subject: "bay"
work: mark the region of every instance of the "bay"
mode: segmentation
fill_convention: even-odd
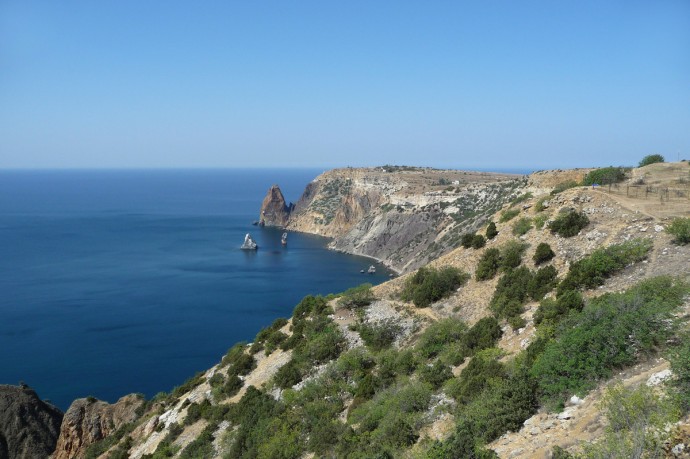
[[[372,260],[326,250],[327,238],[290,232],[287,247],[280,246],[280,229],[251,226],[258,217],[261,201],[271,184],[279,184],[288,200],[296,201],[307,183],[323,171],[314,169],[223,169],[219,170],[33,170],[0,171],[0,384],[16,384],[22,380],[64,410],[77,397],[93,396],[111,402],[128,393],[139,392],[149,397],[178,385],[198,371],[212,367],[235,342],[252,339],[255,333],[278,317],[287,317],[304,295],[339,292],[363,282],[381,283],[387,279],[389,272],[379,265],[376,275],[360,274]],[[261,247],[255,252],[242,251],[238,248],[248,231]]]

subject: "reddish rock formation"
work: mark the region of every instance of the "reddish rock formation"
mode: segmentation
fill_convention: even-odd
[[[71,459],[83,457],[88,446],[102,439],[127,423],[132,422],[137,418],[136,409],[144,403],[143,399],[135,395],[128,395],[119,399],[117,403],[113,404],[86,398],[75,400],[64,415],[56,448],[52,459]]]
[[[283,195],[278,185],[272,185],[262,203],[260,214],[260,223],[269,226],[276,226],[283,227],[287,225],[290,214],[294,206],[292,204],[287,205]]]

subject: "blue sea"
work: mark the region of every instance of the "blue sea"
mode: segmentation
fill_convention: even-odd
[[[196,372],[213,366],[235,342],[252,339],[255,333],[278,317],[288,317],[303,295],[339,292],[363,282],[381,283],[390,274],[381,265],[374,276],[359,273],[373,262],[369,259],[326,250],[327,239],[290,232],[287,247],[280,246],[280,229],[253,227],[264,195],[273,183],[279,184],[287,200],[296,201],[305,187],[322,170],[116,170],[0,171],[0,384],[17,384],[22,380],[65,411],[73,399],[90,395],[112,403],[125,394],[139,392],[149,397],[178,385]],[[242,251],[238,248],[249,231],[261,247],[255,252]]]

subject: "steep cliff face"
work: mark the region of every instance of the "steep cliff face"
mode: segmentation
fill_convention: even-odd
[[[127,395],[114,404],[109,404],[105,402],[85,398],[75,400],[65,414],[59,429],[59,436],[52,459],[71,459],[84,457],[87,447],[113,433],[125,424],[134,421],[137,417],[136,411],[144,402],[141,398],[135,395]]]
[[[287,205],[284,197],[278,185],[273,185],[268,191],[266,196],[263,201],[260,211],[260,222],[268,226],[276,226],[283,227],[287,224],[293,205]]]
[[[456,247],[462,233],[474,231],[484,223],[489,216],[521,191],[526,182],[519,177],[509,175],[417,168],[393,169],[349,168],[329,171],[321,175],[308,185],[290,216],[287,227],[292,230],[305,232],[335,238],[329,247],[345,252],[374,257],[399,272],[407,272]]]
[[[48,457],[55,447],[63,414],[59,409],[39,399],[35,391],[27,387],[0,385],[0,459],[15,459],[43,458]]]

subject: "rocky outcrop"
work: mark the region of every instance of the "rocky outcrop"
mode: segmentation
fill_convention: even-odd
[[[268,191],[266,196],[263,201],[260,211],[260,224],[268,226],[274,226],[283,227],[287,225],[290,214],[294,206],[293,203],[287,204],[281,191],[278,185],[273,185]]]
[[[0,459],[18,459],[43,458],[48,457],[55,447],[63,414],[58,408],[39,399],[35,391],[26,386],[18,386],[0,385]]]
[[[521,191],[527,181],[513,175],[416,168],[395,169],[349,168],[327,171],[308,184],[302,196],[290,214],[287,229],[333,238],[330,248],[348,253],[373,257],[399,272],[409,272],[458,246],[461,233],[476,231],[500,207]]]
[[[115,404],[110,404],[90,398],[77,399],[71,405],[65,414],[59,429],[59,436],[53,457],[53,459],[70,459],[83,457],[87,447],[111,434],[127,423],[133,422],[137,417],[136,411],[144,402],[142,398],[136,395],[128,395],[118,400]]]

